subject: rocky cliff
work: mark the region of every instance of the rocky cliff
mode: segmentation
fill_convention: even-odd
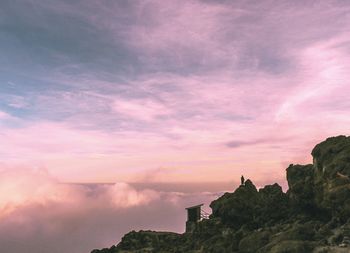
[[[289,189],[285,194],[278,184],[268,185],[258,190],[249,179],[232,193],[227,193],[211,203],[212,213],[209,219],[205,219],[199,222],[192,233],[181,234],[147,231],[131,232],[125,235],[117,246],[100,250],[93,250],[92,253],[150,252],[207,252],[272,253],[293,253],[312,252],[316,253],[337,252],[350,252],[350,137],[340,136],[330,138],[319,144],[312,150],[313,164],[305,165],[290,165],[286,170]]]

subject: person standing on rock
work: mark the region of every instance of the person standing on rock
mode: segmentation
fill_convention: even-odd
[[[241,185],[244,185],[245,180],[243,174],[241,177]]]

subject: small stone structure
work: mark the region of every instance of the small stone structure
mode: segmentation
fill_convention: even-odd
[[[191,233],[193,232],[195,228],[197,223],[203,218],[202,215],[201,206],[202,208],[203,204],[200,204],[198,205],[186,208],[187,212],[186,231],[186,233]]]

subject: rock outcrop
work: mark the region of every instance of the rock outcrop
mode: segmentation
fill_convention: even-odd
[[[301,253],[306,252],[323,253],[350,252],[350,137],[340,136],[330,138],[319,144],[312,150],[313,164],[305,165],[290,165],[287,169],[288,192],[284,193],[278,184],[268,185],[258,190],[249,179],[232,193],[227,193],[211,203],[212,213],[209,218],[199,222],[192,233],[177,234],[173,233],[145,231],[131,232],[124,236],[119,244],[108,249],[95,250],[91,253],[152,252],[209,252],[270,253]]]

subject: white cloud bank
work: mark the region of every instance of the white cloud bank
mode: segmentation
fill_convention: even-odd
[[[121,236],[131,230],[145,229],[164,230],[183,232],[185,219],[184,207],[200,202],[208,202],[216,197],[212,194],[205,193],[191,194],[145,189],[137,189],[126,183],[120,183],[104,185],[88,185],[62,184],[52,177],[44,170],[32,169],[5,168],[0,170],[0,239],[1,251],[10,253],[21,252],[81,253],[88,252],[95,248],[100,248],[110,246],[120,240]]]

